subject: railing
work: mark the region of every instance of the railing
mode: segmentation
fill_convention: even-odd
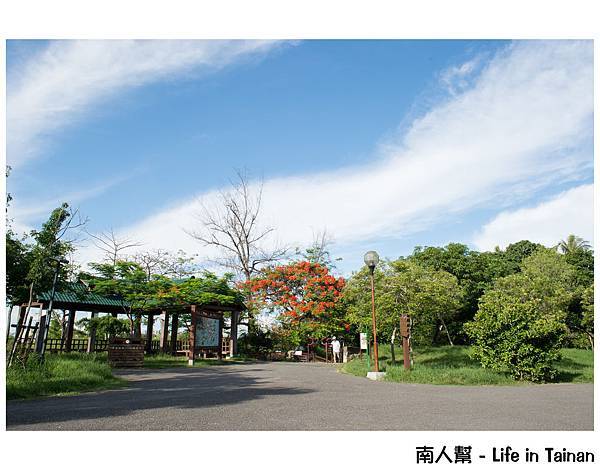
[[[46,351],[53,353],[62,352],[66,351],[66,341],[59,338],[48,338],[46,342]],[[88,338],[72,339],[70,351],[74,352],[87,352],[89,340]],[[102,352],[108,350],[109,341],[105,339],[96,339],[93,352]],[[175,352],[189,351],[189,340],[177,340],[175,346]],[[230,350],[230,339],[225,337],[222,342],[222,354],[226,356]],[[150,351],[155,352],[161,351],[160,340],[152,340]],[[170,341],[168,341],[164,349],[167,352],[172,351]],[[141,344],[143,344],[145,350],[146,341],[142,339]]]
[[[48,338],[46,341],[46,352],[58,352],[66,350],[66,341],[62,340],[59,338]],[[89,339],[85,338],[86,339],[72,339],[70,351],[74,352],[85,352],[87,351]],[[108,346],[108,340],[96,339],[95,344],[94,352],[99,352],[106,351]]]

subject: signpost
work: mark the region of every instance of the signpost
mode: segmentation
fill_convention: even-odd
[[[410,341],[409,343],[410,335],[410,317],[407,315],[402,315],[400,321],[400,330],[402,338],[403,355],[404,369],[409,371],[410,367]]]
[[[191,305],[191,319],[190,342],[188,353],[188,365],[193,366],[197,353],[201,353],[205,355],[209,352],[216,353],[219,359],[221,359],[222,353],[222,337],[223,317],[222,313],[203,311],[199,309],[196,305]]]

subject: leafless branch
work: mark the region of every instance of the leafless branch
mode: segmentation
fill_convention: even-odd
[[[221,266],[234,271],[245,279],[249,279],[263,267],[287,256],[289,248],[277,244],[268,248],[263,244],[267,242],[267,237],[274,232],[274,227],[262,227],[259,223],[262,200],[263,186],[262,182],[255,188],[249,184],[247,172],[237,170],[235,179],[230,181],[231,186],[228,190],[220,192],[217,207],[209,208],[202,202],[198,218],[202,226],[200,230],[186,232],[205,246],[217,248],[222,254],[218,257],[213,257],[210,261]]]
[[[124,259],[120,255],[122,251],[132,248],[142,246],[142,243],[133,240],[129,238],[120,238],[116,236],[113,229],[111,227],[110,231],[102,232],[98,235],[93,234],[88,231],[85,232],[93,239],[93,244],[104,253],[104,260],[115,265],[119,260]]]

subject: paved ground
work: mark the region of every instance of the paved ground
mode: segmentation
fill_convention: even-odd
[[[22,430],[593,430],[593,384],[563,384],[515,387],[489,386],[479,387],[418,385],[378,382],[339,373],[332,366],[313,364],[281,363],[248,363],[190,369],[152,369],[124,371],[122,375],[131,381],[131,386],[125,389],[37,400],[7,402],[7,429]]]

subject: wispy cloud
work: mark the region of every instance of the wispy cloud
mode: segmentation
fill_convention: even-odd
[[[549,246],[553,246],[570,234],[575,234],[593,243],[593,184],[579,186],[564,192],[540,204],[533,207],[522,208],[514,211],[506,211],[501,213],[483,227],[481,231],[474,237],[474,245],[481,250],[492,250],[497,246],[504,248],[511,243],[526,239]]]
[[[52,196],[41,201],[37,200],[33,201],[24,199],[16,199],[11,205],[11,214],[21,219],[27,219],[41,215],[45,215],[62,203],[67,202],[74,205],[102,194],[112,187],[126,180],[127,176],[122,176],[101,182],[83,189]]]
[[[7,78],[7,158],[12,167],[17,167],[39,155],[50,142],[47,138],[77,120],[89,115],[102,100],[123,90],[192,71],[198,72],[218,69],[242,58],[262,54],[276,46],[276,42],[262,41],[186,41],[179,40],[143,41],[105,41],[80,40],[74,41],[54,41],[24,62],[12,68]]]
[[[347,244],[382,237],[397,237],[432,225],[450,214],[483,206],[502,207],[558,181],[577,181],[589,172],[592,161],[592,153],[581,150],[591,139],[593,104],[593,85],[592,42],[520,42],[512,44],[487,60],[468,88],[434,107],[417,120],[370,163],[337,171],[266,180],[264,188],[264,222],[278,227],[278,238],[291,243],[305,243],[311,239],[313,231],[325,227],[340,242]],[[196,194],[121,231],[152,246],[198,251],[198,245],[181,229],[197,223],[194,217],[200,206],[199,199],[211,204],[216,193]]]
[[[444,70],[440,75],[440,82],[452,96],[465,90],[472,84],[472,80],[484,60],[482,56],[478,56],[461,64],[452,66]]]

